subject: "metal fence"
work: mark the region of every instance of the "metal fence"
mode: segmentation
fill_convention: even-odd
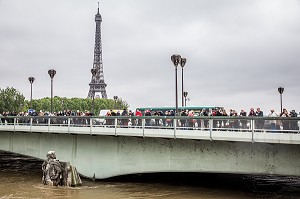
[[[253,131],[258,132],[285,133],[300,133],[299,129],[300,123],[300,118],[296,117],[218,117],[214,116],[200,117],[185,117],[179,116],[175,117],[165,116],[162,117],[158,116],[144,116],[140,117],[130,116],[110,116],[94,117],[78,116],[80,117],[72,116],[19,116],[0,116],[0,125],[15,125],[38,126],[60,126],[75,127],[124,128],[162,129],[187,130],[222,131],[232,131],[249,132]]]

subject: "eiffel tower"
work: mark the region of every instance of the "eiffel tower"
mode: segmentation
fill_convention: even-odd
[[[92,73],[92,78],[90,84],[89,82],[90,90],[89,88],[88,98],[94,98],[96,92],[101,92],[102,98],[107,99],[106,88],[107,84],[104,81],[104,76],[102,58],[102,53],[101,34],[101,26],[102,18],[100,14],[99,13],[99,1],[98,4],[98,11],[96,15],[95,14],[96,29],[95,38],[94,57],[93,67],[91,71],[95,71],[93,72]]]

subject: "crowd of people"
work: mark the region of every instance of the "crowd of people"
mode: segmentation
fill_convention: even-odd
[[[251,108],[248,113],[243,109],[238,113],[236,110],[230,109],[228,113],[225,109],[219,108],[221,109],[204,109],[196,111],[192,110],[182,110],[178,115],[183,117],[178,119],[177,127],[200,128],[210,128],[209,119],[202,118],[206,116],[219,117],[221,119],[214,119],[212,123],[212,128],[231,128],[248,129],[250,128],[249,119],[242,119],[242,117],[258,117],[255,123],[255,129],[262,129],[266,128],[276,130],[299,130],[299,124],[298,120],[280,119],[283,118],[291,118],[298,117],[297,111],[293,110],[289,112],[287,109],[283,109],[282,113],[278,114],[272,109],[269,113],[265,114],[263,112],[260,108]],[[117,124],[123,126],[142,126],[142,119],[137,118],[141,116],[146,116],[144,125],[148,127],[152,126],[161,127],[174,127],[174,120],[171,118],[176,115],[174,110],[160,111],[162,110],[154,111],[150,110],[141,111],[137,109],[135,112],[125,110],[111,110],[107,111],[103,125],[115,125],[115,119],[110,119],[111,116],[126,116],[126,118],[117,120]],[[59,116],[73,116],[71,123],[80,125],[85,124],[89,125],[90,121],[88,117],[95,115],[89,111],[75,111],[67,110],[51,113],[47,111],[45,113],[41,110],[38,112],[34,111],[22,112],[19,113],[6,111],[1,114],[1,124],[10,123],[14,123],[13,118],[7,117],[5,116],[55,116],[50,123],[61,124],[65,124],[68,122],[66,118],[59,118]],[[48,117],[34,117],[33,122],[41,124],[48,124]],[[24,117],[18,118],[18,123],[29,123],[31,119]],[[265,120],[265,116],[273,118]],[[240,119],[232,119],[239,116]],[[79,118],[82,116],[87,116],[84,118]]]
[[[66,116],[66,117],[70,116],[74,116],[74,119],[72,119],[72,123],[75,124],[86,124],[87,120],[85,118],[81,118],[79,117],[84,116],[89,117],[95,115],[89,111],[85,110],[86,111],[78,111],[80,110],[75,111],[67,110],[50,113],[49,111],[45,111],[45,112],[41,110],[38,112],[34,110],[30,110],[26,112],[19,112],[18,114],[15,112],[11,112],[7,111],[0,114],[1,120],[0,119],[0,124],[11,123],[15,122],[13,121],[13,117],[5,117],[8,116],[18,116],[17,121],[19,123],[30,123],[30,118],[32,117],[25,117],[28,116],[32,116],[33,120],[32,122],[34,123],[43,124],[47,124],[49,120],[48,120],[47,116],[54,116],[52,120],[51,118],[51,123],[58,124],[67,124],[67,119],[65,118],[58,118],[61,116]]]
[[[289,120],[288,118],[299,117],[295,110],[288,112],[287,109],[283,109],[282,113],[278,114],[272,109],[268,114],[264,114],[260,108],[255,109],[251,108],[248,113],[243,109],[238,113],[236,110],[230,109],[228,114],[225,109],[203,109],[200,111],[196,112],[193,110],[182,110],[178,115],[183,117],[178,120],[177,127],[200,128],[209,129],[209,119],[205,119],[202,117],[209,116],[213,117],[218,115],[222,119],[214,119],[212,122],[212,128],[221,128],[250,129],[250,123],[247,117],[257,117],[256,119],[255,128],[258,129],[266,129],[264,128],[275,130],[299,130],[300,123],[296,120]],[[173,127],[174,123],[172,116],[175,116],[175,110],[159,111],[145,110],[143,112],[137,109],[136,112],[129,111],[125,110],[121,111],[116,111],[111,110],[107,112],[106,116],[134,116],[134,119],[121,119],[119,123],[120,125],[129,126],[142,126],[142,120],[136,117],[143,116],[148,116],[152,118],[145,119],[145,126],[168,127]],[[113,125],[115,121],[106,119],[106,125]],[[229,118],[233,118],[238,117],[241,119],[227,119]],[[268,120],[264,119],[269,116]],[[245,116],[245,119],[241,118]],[[280,119],[285,118],[287,119]]]

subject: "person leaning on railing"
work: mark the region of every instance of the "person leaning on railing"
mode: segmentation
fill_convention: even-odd
[[[298,120],[292,120],[290,123],[290,128],[291,130],[295,130],[298,131],[299,129],[298,124]],[[290,117],[293,117],[294,118],[298,116],[298,115],[295,110],[292,110],[290,113]]]
[[[282,120],[282,124],[283,130],[289,130],[290,129],[289,125],[290,127],[290,121],[288,120]],[[283,109],[283,111],[280,115],[280,117],[289,117],[289,113],[288,113],[287,109]]]

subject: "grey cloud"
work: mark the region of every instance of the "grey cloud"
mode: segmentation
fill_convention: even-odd
[[[266,110],[272,107],[278,108],[278,98],[277,87],[281,85],[286,87],[286,106],[300,111],[300,107],[297,103],[300,88],[297,80],[299,72],[300,24],[299,26],[300,5],[299,1],[267,0],[244,1],[232,0],[228,1],[204,0],[198,1],[184,0],[148,1],[130,0],[126,1],[100,1],[100,11],[103,19],[102,26],[102,36],[104,73],[108,96],[117,95],[128,101],[132,108],[139,106],[174,106],[174,68],[169,57],[176,52],[188,59],[185,69],[185,88],[189,93],[189,105],[223,105],[229,108],[247,109],[251,106],[260,106]],[[1,73],[0,87],[14,86],[29,97],[29,89],[28,76],[36,76],[33,96],[38,98],[50,95],[50,80],[46,71],[54,67],[57,71],[54,82],[55,94],[70,97],[86,97],[91,76],[89,71],[92,66],[95,30],[94,16],[97,10],[97,4],[93,1],[61,0],[47,1],[29,0],[25,1],[0,1],[0,69]]]

